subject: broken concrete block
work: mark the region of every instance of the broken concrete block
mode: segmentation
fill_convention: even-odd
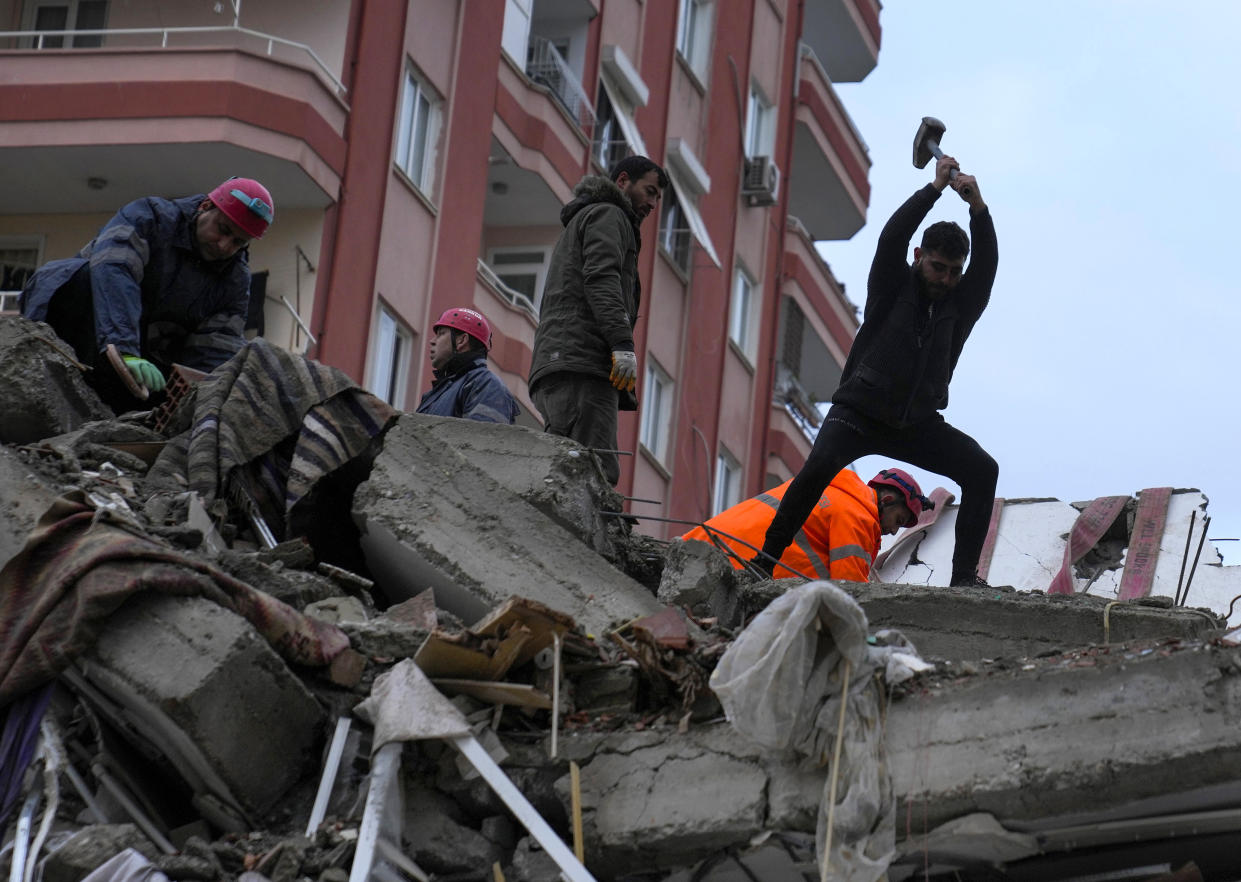
[[[30,321],[19,316],[0,315],[0,412],[5,416],[0,422],[0,443],[26,444],[73,430],[87,421],[112,418],[112,412],[86,383],[80,367],[76,364],[72,348],[58,337],[47,324]]]
[[[510,866],[506,869],[505,878],[514,882],[540,882],[560,878],[560,868],[549,854],[541,849],[533,837],[527,836],[518,842],[513,854]]]
[[[598,553],[614,560],[613,537],[616,519],[601,515],[600,510],[621,511],[622,499],[607,482],[590,454],[570,439],[523,427],[405,413],[400,419],[406,431],[415,431],[437,439],[508,490],[531,504]]]
[[[97,825],[86,827],[74,834],[62,846],[51,853],[44,862],[42,875],[44,882],[80,882],[95,869],[128,848],[132,848],[151,861],[161,855],[159,850],[134,824],[116,824],[112,825]]]
[[[573,705],[575,710],[595,713],[608,712],[628,712],[633,710],[637,695],[639,675],[636,665],[623,664],[592,669],[576,675],[573,679]]]
[[[367,610],[364,604],[355,597],[347,596],[340,596],[317,601],[307,605],[303,612],[308,616],[313,617],[332,624],[341,624],[347,622],[365,622],[368,618]]]
[[[1108,610],[1108,600],[1088,595],[1047,595],[1040,592],[1017,592],[1006,588],[979,589],[896,585],[868,583],[848,587],[865,612],[872,631],[889,627],[903,632],[924,658],[943,659],[1023,658],[1095,644],[1161,637],[1198,638],[1213,634],[1222,624],[1200,610],[1166,609],[1134,603],[1115,604]]]
[[[458,823],[434,806],[412,805],[406,808],[403,834],[407,842],[407,852],[417,864],[429,871],[444,874],[473,871],[488,868],[501,857],[501,848],[476,830]]]
[[[414,422],[403,419],[387,435],[369,480],[359,486],[352,505],[369,569],[391,601],[400,601],[433,586],[437,605],[472,623],[513,596],[525,597],[571,617],[590,633],[603,633],[610,625],[657,612],[661,607],[646,589],[607,563],[539,509],[514,494],[435,437],[418,433]]]
[[[169,759],[197,794],[208,794],[247,817],[263,816],[318,759],[317,747],[322,734],[323,712],[311,694],[253,627],[238,615],[202,598],[139,594],[112,616],[96,645],[78,663],[87,680],[119,707],[123,722]]]
[[[673,540],[668,547],[657,597],[661,603],[681,607],[688,607],[698,613],[706,612],[715,592],[735,590],[737,572],[732,566],[727,555],[709,543],[693,540]]]
[[[21,550],[38,520],[60,494],[55,482],[28,466],[14,448],[0,446],[0,568]]]

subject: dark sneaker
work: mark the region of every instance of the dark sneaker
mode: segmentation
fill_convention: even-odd
[[[961,587],[983,589],[990,589],[994,587],[975,574],[970,574],[963,576],[958,576],[954,575],[950,583],[950,587]]]

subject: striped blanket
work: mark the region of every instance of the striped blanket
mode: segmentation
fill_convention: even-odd
[[[218,368],[197,387],[191,428],[170,441],[148,474],[147,490],[188,488],[199,493],[210,510],[217,499],[227,500],[239,487],[259,504],[263,516],[278,538],[282,538],[288,515],[320,479],[361,455],[385,430],[398,412],[377,397],[361,389],[343,372],[273,346],[261,338],[246,345],[233,359]]]
[[[110,615],[135,592],[153,590],[168,594],[201,596],[245,617],[285,659],[300,665],[325,666],[349,647],[348,637],[333,625],[308,618],[286,604],[205,563],[150,540],[106,510],[96,511],[82,491],[76,490],[58,499],[42,518],[23,549],[0,570],[0,707],[57,677],[78,656],[93,644]]]

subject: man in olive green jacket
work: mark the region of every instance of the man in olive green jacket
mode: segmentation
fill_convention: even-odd
[[[608,480],[615,486],[620,475],[617,447],[617,410],[636,410],[637,361],[632,333],[641,299],[636,260],[640,249],[640,224],[657,206],[668,181],[662,169],[647,157],[631,156],[616,164],[608,177],[588,176],[575,187],[574,198],[560,211],[564,229],[552,254],[540,310],[540,323],[535,336],[529,385],[532,399],[543,416],[545,431],[571,438],[596,451]]]

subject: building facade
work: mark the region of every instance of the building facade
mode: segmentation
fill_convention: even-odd
[[[426,352],[431,323],[446,307],[468,305],[486,314],[496,331],[491,363],[522,403],[527,425],[539,425],[525,384],[547,261],[560,230],[559,210],[582,175],[600,173],[628,153],[645,153],[668,169],[671,181],[656,221],[645,221],[639,265],[643,299],[635,337],[640,360],[639,412],[620,416],[621,489],[649,533],[672,536],[686,529],[654,518],[696,521],[793,474],[808,452],[819,403],[831,396],[857,325],[856,311],[812,243],[850,237],[865,223],[868,153],[831,84],[862,79],[876,64],[880,36],[878,0],[279,0],[204,3],[194,0],[0,0],[0,168],[5,178],[0,209],[1,290],[14,291],[39,262],[73,254],[120,205],[139,196],[201,193],[229,174],[257,177],[271,188],[277,204],[276,224],[250,251],[264,308],[254,310],[254,332],[342,369],[396,406],[412,410],[432,379]]]

